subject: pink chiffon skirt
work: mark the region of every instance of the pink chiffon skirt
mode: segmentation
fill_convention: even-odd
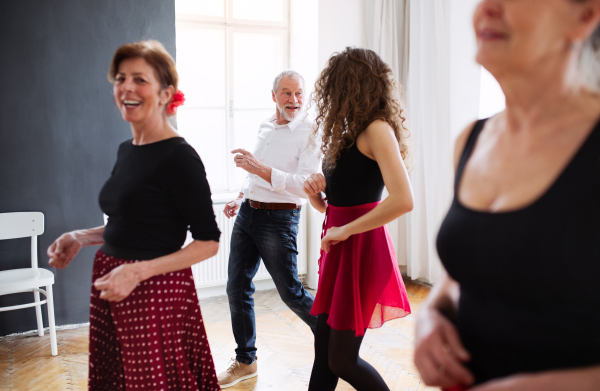
[[[386,225],[373,230],[351,236],[346,240],[330,247],[329,253],[321,252],[318,289],[311,312],[312,315],[329,314],[327,324],[335,330],[354,330],[357,336],[363,336],[366,328],[380,328],[386,321],[410,315],[410,307],[405,288],[398,267],[392,241]],[[375,208],[380,202],[348,207],[337,207],[329,204],[326,213],[322,236],[324,236],[330,227],[340,227],[353,221]]]

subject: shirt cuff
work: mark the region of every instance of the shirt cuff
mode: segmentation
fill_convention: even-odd
[[[286,173],[277,169],[273,168],[271,170],[271,190],[280,193],[284,193],[285,189],[286,177]]]

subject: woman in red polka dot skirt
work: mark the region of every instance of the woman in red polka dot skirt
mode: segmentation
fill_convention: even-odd
[[[64,269],[83,246],[102,244],[94,260],[90,309],[89,390],[219,390],[214,367],[190,266],[217,254],[220,234],[213,211],[210,191],[203,164],[196,152],[168,123],[167,119],[183,101],[183,95],[177,90],[178,78],[173,59],[158,41],[143,41],[121,46],[115,54],[108,75],[113,84],[114,100],[124,119],[131,124],[133,139],[120,144],[117,160],[111,175],[100,193],[100,207],[109,218],[105,226],[65,233],[48,248],[51,266]],[[194,241],[182,249],[189,228]]]

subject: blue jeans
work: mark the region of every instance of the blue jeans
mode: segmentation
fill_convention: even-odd
[[[315,332],[317,318],[310,313],[314,298],[303,286],[298,277],[297,264],[297,247],[296,240],[301,210],[261,210],[253,208],[244,200],[237,216],[231,236],[231,247],[228,268],[227,292],[231,315],[233,332],[237,345],[236,358],[240,363],[249,364],[254,363],[256,352],[256,329],[253,294],[256,290],[252,280],[258,271],[261,257],[272,278],[283,302]]]

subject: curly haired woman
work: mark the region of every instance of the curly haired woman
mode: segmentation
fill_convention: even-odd
[[[318,210],[326,213],[322,242],[319,287],[311,312],[318,317],[315,339],[315,359],[308,390],[334,390],[340,377],[359,390],[389,390],[379,373],[358,355],[366,329],[381,327],[385,321],[409,315],[410,308],[405,289],[397,265],[392,242],[385,224],[412,210],[413,196],[404,160],[408,152],[398,86],[389,67],[373,51],[347,47],[343,52],[332,56],[316,83],[313,99],[317,109],[315,136],[322,130],[323,174],[313,174],[305,183],[304,187],[312,205]],[[384,185],[390,195],[381,202]]]

